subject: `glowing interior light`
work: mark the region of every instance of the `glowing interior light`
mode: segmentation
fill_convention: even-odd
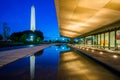
[[[94,50],[91,51],[94,52]]]
[[[113,55],[113,58],[118,58],[118,56],[117,55]]]
[[[100,54],[103,54],[103,52],[100,52]]]

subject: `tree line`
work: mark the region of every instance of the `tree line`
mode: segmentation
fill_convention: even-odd
[[[21,32],[16,32],[12,33],[9,37],[7,37],[8,40],[12,40],[14,42],[39,42],[44,39],[44,36],[42,32],[37,30],[33,32],[34,31],[28,30]],[[3,40],[3,37],[0,33],[0,40]],[[32,38],[32,39],[31,40],[31,38]]]

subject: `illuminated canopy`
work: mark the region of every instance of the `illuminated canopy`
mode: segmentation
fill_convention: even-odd
[[[74,38],[89,32],[104,26],[117,21],[120,20],[120,0],[55,0],[56,9],[58,20],[60,32],[61,35],[67,37]]]

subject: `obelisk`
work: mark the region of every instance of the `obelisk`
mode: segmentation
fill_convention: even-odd
[[[34,5],[32,5],[31,10],[31,22],[30,25],[31,23],[30,28],[31,31],[35,31],[35,9]]]

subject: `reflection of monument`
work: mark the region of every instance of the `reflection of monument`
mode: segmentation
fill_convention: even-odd
[[[31,8],[31,24],[30,22],[31,26],[30,24],[30,30],[35,31],[35,7],[33,5]]]
[[[30,57],[30,72],[31,80],[34,80],[35,70],[35,57],[36,56],[32,55]]]
[[[38,56],[42,55],[43,51],[42,49],[41,51],[39,51],[35,53],[30,56],[30,80],[35,80],[35,57],[40,57]]]

